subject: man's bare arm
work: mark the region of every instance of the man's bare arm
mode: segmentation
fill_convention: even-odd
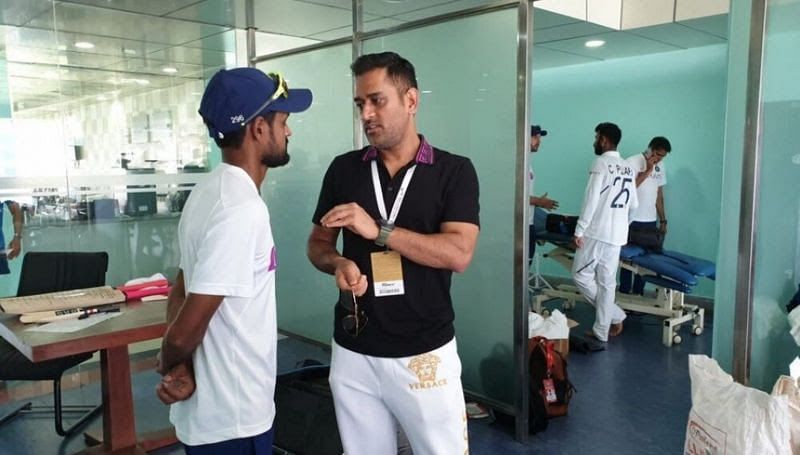
[[[163,375],[177,365],[190,360],[193,353],[202,341],[212,317],[223,300],[225,296],[219,296],[189,293],[168,327],[162,342],[160,368],[159,373]]]
[[[166,321],[168,325],[172,323],[183,305],[186,297],[185,292],[185,285],[183,275],[183,271],[179,269],[173,285],[170,290],[168,297]]]
[[[475,224],[463,222],[446,222],[441,224],[440,233],[430,234],[421,234],[404,228],[395,228],[388,237],[386,244],[406,258],[419,264],[431,267],[450,270],[460,273],[464,272],[471,262],[479,233],[479,227]]]
[[[351,291],[360,296],[366,292],[368,284],[365,276],[353,261],[342,256],[335,247],[340,228],[331,228],[314,225],[307,243],[307,256],[311,262],[318,270],[335,276],[336,285],[339,289]]]

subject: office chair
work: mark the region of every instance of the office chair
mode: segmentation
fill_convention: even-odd
[[[22,413],[33,412],[54,412],[55,430],[61,436],[70,435],[102,409],[102,405],[95,406],[77,405],[62,405],[61,377],[65,371],[76,366],[92,357],[92,352],[40,362],[32,362],[5,340],[0,339],[0,380],[53,380],[53,408],[46,406],[34,406],[29,402],[0,418],[0,425]],[[104,252],[29,252],[24,256],[17,295],[22,296],[100,286],[104,285],[108,262],[108,254]],[[86,412],[83,416],[68,428],[64,430],[62,417],[65,412]]]

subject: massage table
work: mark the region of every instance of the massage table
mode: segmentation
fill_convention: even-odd
[[[704,322],[704,308],[685,303],[685,295],[690,293],[701,278],[715,279],[715,265],[711,262],[680,253],[666,250],[660,254],[648,253],[638,246],[626,245],[621,248],[620,259],[620,267],[639,275],[646,281],[656,286],[657,290],[655,297],[616,293],[616,302],[623,310],[654,315],[664,318],[663,324],[662,341],[665,346],[669,347],[682,341],[678,332],[682,324],[692,321],[692,334],[699,335],[703,332]],[[537,242],[541,245],[549,243],[555,247],[543,255],[544,258],[555,260],[571,273],[575,253],[572,235],[537,231]],[[532,310],[538,313],[542,313],[542,304],[547,300],[560,299],[564,300],[564,308],[574,307],[577,301],[586,301],[575,286],[567,285],[550,286],[545,280],[546,286],[538,288],[531,299]]]

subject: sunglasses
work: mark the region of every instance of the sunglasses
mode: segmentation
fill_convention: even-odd
[[[250,116],[240,123],[242,127],[251,121],[267,108],[270,105],[276,101],[281,97],[288,99],[289,93],[288,84],[281,74],[276,72],[267,73],[267,77],[276,82],[277,88],[270,98],[269,98]]]
[[[359,309],[357,299],[354,292],[351,292],[352,298],[352,308],[349,304],[349,300],[346,296],[346,292],[342,292],[340,301],[346,309],[353,312],[342,319],[342,327],[345,331],[345,332],[354,337],[358,336],[364,328],[368,320],[365,312]]]

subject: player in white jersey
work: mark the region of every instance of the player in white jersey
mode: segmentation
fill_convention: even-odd
[[[639,201],[638,207],[631,212],[631,220],[630,229],[659,230],[663,237],[667,231],[667,221],[662,188],[667,182],[663,160],[671,150],[671,144],[667,138],[659,136],[651,140],[646,151],[630,157],[626,160],[633,168],[637,174],[636,178],[637,194]],[[641,276],[637,275],[635,277],[631,271],[623,269],[620,273],[620,292],[643,295],[645,283]]]
[[[272,455],[273,423],[275,414],[274,395],[277,367],[277,336],[275,283],[277,255],[271,229],[269,212],[259,192],[268,169],[288,164],[289,113],[305,111],[312,104],[312,93],[306,89],[289,89],[283,77],[276,73],[265,74],[256,68],[235,68],[218,72],[209,80],[198,110],[211,136],[221,149],[222,161],[205,179],[194,187],[184,207],[178,229],[178,240],[181,256],[177,278],[168,298],[167,322],[157,371],[164,377],[155,390],[161,401],[171,406],[170,419],[187,455],[225,454]]]
[[[667,184],[667,176],[663,160],[673,148],[666,137],[657,136],[652,139],[644,152],[631,156],[627,160],[636,172],[636,194],[639,198],[639,205],[631,214],[631,222],[630,229],[653,230],[659,230],[662,236],[667,235],[667,214],[664,205],[664,194],[661,188]],[[644,281],[640,275],[634,276],[630,270],[621,270],[619,274],[619,291],[628,294],[644,294]]]
[[[621,130],[614,123],[601,123],[595,129],[594,152],[598,155],[591,167],[580,217],[577,224],[574,241],[577,248],[573,265],[573,279],[585,298],[596,307],[596,319],[591,332],[594,337],[603,342],[607,341],[609,335],[615,336],[621,333],[623,320],[626,316],[622,309],[615,303],[616,273],[619,262],[620,247],[627,243],[629,212],[638,205],[635,183],[636,174],[631,165],[621,158],[616,150],[621,137]]]

